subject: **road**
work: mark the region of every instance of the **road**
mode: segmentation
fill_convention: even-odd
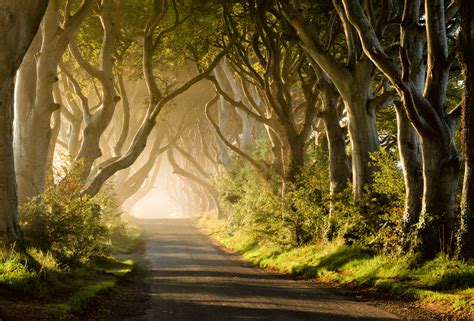
[[[364,303],[334,294],[330,289],[318,288],[312,282],[296,281],[282,275],[269,273],[246,265],[213,245],[210,239],[197,228],[188,219],[162,219],[140,221],[145,243],[145,254],[148,264],[145,282],[149,288],[150,296],[149,306],[145,320],[178,321],[201,321],[260,320],[381,320],[398,319],[394,315]]]

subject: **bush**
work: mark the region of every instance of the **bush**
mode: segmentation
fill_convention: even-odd
[[[227,223],[227,230],[230,236],[239,233],[246,233],[259,244],[266,243],[283,248],[290,248],[312,243],[325,243],[330,227],[334,238],[343,239],[346,244],[356,244],[387,252],[394,252],[398,243],[398,231],[403,213],[404,193],[404,184],[396,153],[381,149],[371,155],[371,166],[378,167],[373,176],[373,183],[365,188],[365,192],[359,200],[353,200],[351,186],[338,195],[330,196],[327,153],[315,146],[308,149],[309,160],[297,178],[296,183],[287,185],[287,193],[283,196],[279,195],[279,181],[275,179],[274,186],[267,186],[253,169],[246,164],[235,162],[230,170],[223,173],[215,182],[221,196],[221,202],[228,216]],[[330,226],[328,221],[330,208],[333,208],[331,221],[336,223]]]
[[[335,220],[339,223],[338,232],[345,240],[346,244],[357,244],[388,252],[396,251],[399,243],[399,230],[403,215],[405,194],[403,176],[397,157],[396,151],[390,152],[382,148],[371,154],[371,166],[378,168],[372,173],[373,183],[366,186],[363,195],[357,200],[353,200],[350,186],[333,200]]]
[[[329,192],[327,166],[327,159],[322,151],[315,149],[311,153],[318,156],[304,169],[297,179],[296,184],[287,184],[287,193],[282,197],[279,192],[279,182],[276,178],[273,185],[263,182],[253,168],[246,164],[234,162],[231,169],[218,177],[215,183],[221,195],[221,203],[228,215],[227,224],[227,229],[230,235],[237,233],[245,232],[260,244],[265,243],[283,248],[289,248],[321,240],[324,236],[327,225]]]
[[[328,163],[327,155],[323,150],[313,144],[309,151],[312,161],[306,166],[302,170],[295,184],[291,186],[284,200],[287,204],[291,204],[293,218],[292,223],[295,232],[296,244],[300,246],[312,242],[319,242],[325,239],[329,225],[328,219],[329,215],[330,201]]]
[[[85,262],[94,256],[104,254],[107,249],[104,242],[107,234],[107,227],[103,219],[108,203],[107,199],[103,197],[91,197],[80,194],[80,184],[78,172],[71,171],[58,184],[50,183],[45,192],[21,207],[19,213],[21,225],[28,245],[35,247],[44,252],[50,252],[61,263],[66,265],[78,262]]]

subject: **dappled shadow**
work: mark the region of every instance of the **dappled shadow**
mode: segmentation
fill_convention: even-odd
[[[316,268],[320,269],[324,268],[328,270],[335,271],[339,270],[343,266],[348,263],[355,260],[362,259],[372,258],[374,256],[374,252],[370,250],[366,249],[359,248],[354,246],[348,247],[343,247],[339,249],[335,252],[321,259]]]
[[[362,317],[346,315],[339,315],[327,312],[316,312],[298,311],[293,309],[258,307],[220,306],[207,302],[175,301],[161,300],[164,309],[159,320],[166,321],[176,321],[193,320],[198,321],[202,320],[209,321],[238,320],[270,320],[275,321],[286,320],[323,320],[327,321],[360,320],[391,320],[388,318],[380,318],[368,316]],[[179,304],[179,310],[170,309],[174,304]]]
[[[338,296],[322,288],[316,288],[304,282],[298,282],[285,275],[273,273],[266,273],[248,266],[212,244],[209,239],[192,226],[190,221],[155,220],[153,224],[148,223],[146,229],[147,257],[150,263],[146,279],[151,287],[153,309],[149,310],[148,319],[173,320],[322,320],[382,319],[376,315],[384,317],[390,315],[354,300]]]
[[[474,287],[474,273],[469,271],[452,271],[447,273],[439,280],[428,288],[435,290],[447,290]]]
[[[150,270],[161,277],[186,277],[227,278],[236,280],[241,279],[273,280],[289,280],[288,276],[275,274],[265,273],[253,273],[231,272],[216,270],[202,270],[176,269],[172,268],[164,269],[155,268]]]

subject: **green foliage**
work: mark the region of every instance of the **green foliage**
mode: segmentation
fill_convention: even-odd
[[[233,169],[225,173],[218,180],[216,184],[221,193],[221,202],[226,212],[229,213],[228,222],[228,229],[229,233],[236,233],[243,228],[257,240],[263,236],[266,241],[275,243],[284,246],[288,246],[292,243],[291,234],[286,223],[289,217],[287,210],[278,196],[274,195],[249,166],[241,165],[234,162]]]
[[[284,248],[289,248],[322,239],[327,225],[329,189],[327,185],[327,159],[320,150],[314,150],[313,153],[322,157],[315,157],[313,162],[302,171],[298,178],[298,182],[287,186],[288,191],[283,197],[277,192],[278,182],[273,186],[263,181],[251,167],[245,164],[234,162],[232,169],[222,174],[216,181],[216,185],[221,195],[221,202],[228,215],[228,230],[230,234],[244,230],[261,243],[266,243]]]
[[[289,187],[289,191],[285,196],[285,202],[291,205],[292,211],[289,213],[292,218],[290,221],[295,231],[296,245],[302,245],[314,241],[320,241],[325,239],[329,223],[328,218],[330,203],[329,189],[328,164],[327,154],[317,146],[313,145],[308,152],[312,159],[311,163],[304,167],[297,178],[297,182]]]
[[[397,252],[399,243],[399,230],[402,220],[405,191],[403,177],[395,152],[389,152],[382,148],[371,155],[371,166],[376,168],[372,175],[373,182],[365,187],[364,192],[358,199],[353,199],[350,185],[344,192],[332,197],[333,218],[337,235],[343,238],[347,244],[356,244],[387,252]]]
[[[221,202],[228,214],[227,227],[229,234],[245,231],[260,245],[265,243],[286,249],[312,243],[325,243],[329,234],[333,237],[342,239],[347,244],[355,244],[389,252],[397,252],[400,224],[403,213],[404,193],[404,185],[402,173],[395,153],[382,149],[372,154],[372,166],[377,168],[373,175],[373,183],[365,188],[365,193],[356,201],[352,196],[351,186],[337,195],[330,196],[328,180],[328,164],[327,153],[315,146],[311,146],[306,154],[309,160],[298,176],[295,184],[287,184],[285,196],[280,195],[278,180],[271,186],[264,182],[250,166],[235,162],[231,170],[222,174],[216,181],[216,185],[221,194]],[[251,152],[260,158],[266,157],[260,150]]]
[[[73,168],[60,168],[56,173],[57,183],[49,183],[44,193],[22,206],[19,212],[20,221],[25,238],[29,246],[37,248],[46,253],[50,253],[61,265],[71,265],[88,262],[95,257],[107,254],[114,250],[126,251],[131,249],[137,244],[139,235],[135,228],[129,223],[123,220],[114,191],[108,186],[102,189],[101,193],[93,198],[81,194],[80,190],[82,186],[81,177],[81,164]]]
[[[103,255],[106,249],[103,243],[107,229],[102,219],[104,205],[107,206],[107,200],[98,198],[91,198],[86,195],[80,195],[80,185],[72,173],[58,184],[50,185],[44,193],[21,207],[20,212],[20,219],[23,231],[28,244],[37,247],[45,252],[50,251],[62,264],[69,264],[77,262],[85,262],[95,255]]]
[[[375,192],[386,197],[386,200],[389,204],[389,206],[398,207],[403,207],[405,194],[405,189],[403,175],[398,158],[398,151],[390,152],[383,148],[371,154],[372,166],[379,169],[372,174],[373,180],[372,187]]]
[[[128,251],[137,243],[138,235],[131,225],[122,219],[113,190],[108,187],[97,197],[91,198],[80,194],[80,167],[69,171],[66,165],[57,171],[57,183],[50,182],[45,192],[22,207],[20,212],[22,228],[28,246],[27,251],[29,256],[24,256],[10,249],[5,249],[0,252],[0,296],[9,299],[17,297],[28,298],[29,305],[54,319],[69,319],[73,313],[80,312],[88,301],[99,293],[109,289],[116,284],[116,278],[124,275],[133,269],[133,261],[121,262],[105,255],[114,250]],[[32,257],[39,264],[39,268],[31,269],[29,262]],[[16,304],[8,301],[11,306]]]

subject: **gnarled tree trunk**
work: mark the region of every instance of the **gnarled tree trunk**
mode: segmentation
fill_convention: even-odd
[[[24,203],[27,199],[35,196],[43,192],[46,182],[46,176],[48,168],[48,157],[53,133],[51,127],[51,119],[53,114],[59,107],[53,96],[53,88],[58,80],[57,71],[58,65],[71,38],[87,15],[92,4],[92,0],[86,0],[74,15],[70,16],[71,12],[66,12],[64,20],[61,25],[59,15],[59,0],[50,0],[42,25],[42,44],[39,52],[35,53],[36,59],[36,65],[32,66],[36,71],[35,91],[24,87],[17,88],[17,96],[26,95],[33,95],[27,98],[27,104],[22,104],[22,100],[19,100],[16,108],[20,116],[17,121],[17,133],[19,137],[15,140],[18,144],[15,148],[17,152],[15,156],[16,160],[18,191],[20,203]],[[18,76],[21,82],[25,81],[28,87],[34,80],[26,78],[31,76],[30,68],[23,68]]]
[[[48,1],[40,1],[13,0],[0,2],[0,42],[2,46],[0,53],[0,136],[2,140],[0,147],[0,238],[6,241],[13,242],[18,240],[20,236],[17,213],[17,197],[13,145],[13,122],[14,100],[14,89],[15,75],[29,46],[35,35],[47,6]]]

